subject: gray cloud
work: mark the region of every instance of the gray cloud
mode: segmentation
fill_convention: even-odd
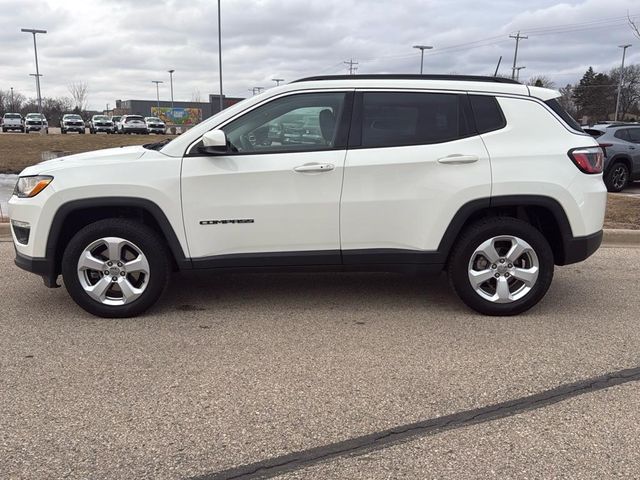
[[[514,42],[507,36],[521,29],[530,38],[521,42],[519,64],[526,66],[520,79],[536,75],[548,75],[558,86],[578,80],[589,65],[602,72],[620,64],[620,43],[637,43],[629,52],[629,62],[640,63],[640,43],[622,20],[626,13],[640,14],[640,9],[634,0],[609,0],[604,9],[601,0],[563,2],[540,0],[528,6],[517,0],[502,0],[483,4],[477,1],[409,0],[325,0],[318,2],[294,0],[222,0],[225,94],[245,97],[252,86],[270,87],[274,76],[290,80],[309,75],[347,72],[342,62],[352,57],[359,62],[359,73],[390,72],[417,72],[420,54],[410,46],[417,43],[433,44],[436,48],[425,54],[425,71],[437,73],[492,74],[499,56],[503,56],[501,73],[510,74]],[[99,108],[118,99],[155,97],[155,88],[150,80],[164,80],[160,96],[169,97],[168,69],[175,68],[175,99],[188,101],[196,90],[204,97],[217,91],[217,3],[212,0],[115,0],[107,1],[0,0],[0,89],[13,88],[34,97],[34,81],[28,74],[34,71],[32,40],[20,27],[46,28],[49,33],[38,38],[43,95],[52,96],[68,95],[67,84],[83,80],[89,84],[89,106]]]

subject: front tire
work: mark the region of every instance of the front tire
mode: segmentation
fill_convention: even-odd
[[[511,217],[495,217],[478,221],[465,230],[456,244],[451,254],[448,265],[450,283],[457,294],[466,305],[482,314],[501,316],[514,315],[524,312],[538,303],[545,295],[552,281],[554,269],[554,260],[553,253],[545,237],[529,223]]]
[[[620,192],[625,188],[629,180],[629,170],[625,163],[619,162],[615,162],[608,170],[605,176],[604,181],[608,191],[611,192]]]
[[[107,318],[123,318],[136,316],[144,312],[156,302],[168,283],[170,272],[169,254],[163,241],[155,231],[143,224],[128,219],[112,218],[93,223],[85,227],[75,234],[64,251],[62,262],[62,273],[66,289],[74,301],[85,310],[94,315]]]

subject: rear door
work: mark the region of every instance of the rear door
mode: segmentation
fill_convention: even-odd
[[[433,257],[447,228],[458,210],[472,199],[489,199],[491,192],[491,170],[487,151],[471,120],[471,107],[466,93],[419,92],[413,91],[359,91],[356,97],[349,149],[347,153],[341,208],[341,237],[344,263],[430,263],[442,260]]]
[[[628,133],[628,138],[631,143],[629,146],[629,152],[631,157],[633,161],[633,170],[632,174],[634,179],[637,179],[640,175],[640,128],[636,127],[627,129]]]

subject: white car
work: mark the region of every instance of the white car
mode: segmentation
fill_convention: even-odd
[[[124,115],[121,119],[119,123],[119,129],[120,133],[127,134],[148,134],[149,132],[143,116],[137,115]]]
[[[62,134],[66,134],[69,132],[76,132],[80,134],[85,134],[85,123],[81,116],[77,114],[64,114],[60,126]]]
[[[47,134],[49,133],[48,128],[48,124],[47,120],[43,114],[37,113],[30,113],[26,115],[24,123],[25,125],[25,133],[28,133],[32,131],[43,131]]]
[[[109,134],[113,133],[114,125],[110,118],[105,115],[94,115],[91,119],[89,125],[90,134],[96,134],[102,132]]]
[[[557,103],[558,92],[491,77],[386,75],[314,77],[277,87],[226,109],[173,140],[68,156],[28,167],[20,175],[9,206],[17,266],[43,276],[45,285],[54,288],[61,273],[70,296],[89,313],[106,317],[126,317],[142,313],[160,297],[173,270],[204,269],[244,271],[316,269],[363,271],[448,272],[454,290],[468,306],[483,314],[510,315],[528,310],[543,298],[552,281],[555,266],[579,262],[590,256],[601,244],[606,195],[602,174],[603,153],[595,140],[583,132]],[[320,131],[321,141],[310,140],[308,131]]]
[[[3,134],[10,130],[18,130],[24,133],[25,131],[24,121],[20,113],[5,113],[2,118],[0,122]]]
[[[145,117],[145,121],[149,133],[164,134],[166,133],[166,125],[160,118],[156,117]]]

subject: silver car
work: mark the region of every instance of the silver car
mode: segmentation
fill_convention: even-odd
[[[25,118],[25,133],[29,133],[31,131],[43,131],[48,135],[48,124],[47,120],[43,114],[39,113],[28,113]]]
[[[605,155],[603,178],[609,192],[621,192],[630,181],[640,180],[640,124],[610,124],[608,125],[596,125],[592,127],[584,128],[584,131],[594,137],[602,147]]]

